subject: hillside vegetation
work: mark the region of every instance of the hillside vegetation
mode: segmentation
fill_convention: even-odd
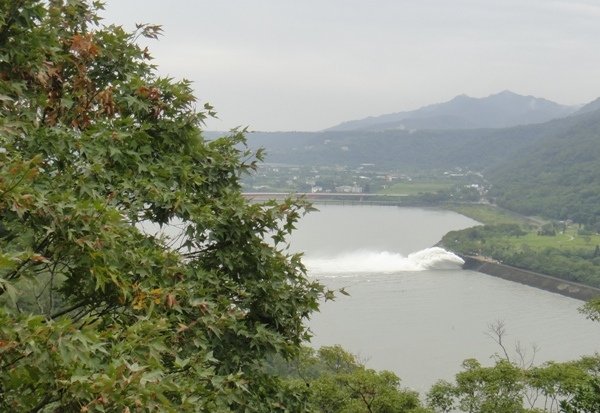
[[[451,231],[443,237],[442,243],[445,247],[462,254],[488,256],[507,264],[518,267],[597,287],[600,287],[600,235],[580,235],[574,227],[555,228],[552,224],[546,224],[540,228],[534,227],[525,227],[514,224],[499,224],[475,227],[459,231]]]
[[[527,150],[528,147],[543,139],[554,129],[555,125],[541,125],[536,127],[519,127],[507,129],[453,130],[431,130],[417,131],[393,130],[377,132],[366,131],[330,132],[256,132],[248,135],[248,144],[253,149],[266,148],[268,162],[295,165],[338,165],[357,166],[364,163],[372,163],[381,168],[409,171],[420,170],[447,169],[459,166],[479,170],[483,170],[500,165],[503,161]]]
[[[494,186],[492,193],[499,205],[526,214],[538,214],[561,220],[570,219],[586,225],[590,231],[600,232],[600,114],[598,111],[576,117],[576,122],[568,122],[559,133],[550,134],[517,158],[507,160],[487,174]]]

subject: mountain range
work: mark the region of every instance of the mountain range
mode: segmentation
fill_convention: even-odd
[[[359,130],[368,131],[399,130],[500,128],[522,125],[541,123],[554,119],[568,116],[578,110],[578,106],[566,106],[539,97],[519,95],[508,90],[482,98],[476,98],[463,95],[457,96],[451,100],[446,102],[425,106],[416,110],[394,113],[345,122],[327,129],[327,131],[355,131]]]
[[[499,205],[530,215],[537,214],[556,219],[572,219],[600,230],[600,98],[580,108],[558,111],[562,117],[547,122],[501,128],[461,129],[370,129],[328,130],[320,132],[261,132],[247,134],[248,145],[251,149],[266,148],[267,162],[294,165],[341,165],[352,167],[365,163],[374,164],[378,169],[403,171],[444,170],[459,167],[482,172],[492,185],[491,194]],[[494,96],[513,98],[512,94],[502,93]],[[466,113],[470,113],[471,106],[466,104]],[[558,108],[549,102],[546,106]]]

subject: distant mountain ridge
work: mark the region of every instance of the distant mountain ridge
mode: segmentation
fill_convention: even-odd
[[[523,96],[508,90],[482,98],[475,98],[464,95],[460,95],[446,102],[425,106],[416,110],[389,114],[344,122],[340,124],[327,129],[325,131],[373,131],[396,130],[451,129],[503,128],[521,125],[543,123],[553,119],[562,118],[574,113],[578,110],[577,106],[562,105],[549,100],[532,96]]]
[[[247,142],[250,149],[255,150],[262,148],[266,149],[268,162],[292,165],[341,165],[356,167],[363,163],[371,163],[382,169],[401,169],[407,171],[442,169],[461,167],[486,172],[530,152],[537,152],[536,147],[552,137],[566,135],[576,128],[583,116],[600,116],[599,111],[554,120],[541,124],[518,126],[508,128],[425,130],[386,130],[382,131],[362,130],[311,132],[256,132],[247,134]]]
[[[584,105],[576,111],[573,115],[578,115],[582,114],[596,111],[600,109],[600,97]]]
[[[559,220],[572,219],[600,233],[600,98],[585,106],[573,115],[543,123],[505,128],[428,130],[393,130],[377,131],[365,130],[305,132],[255,133],[248,134],[248,145],[252,150],[263,146],[267,152],[267,160],[272,163],[309,166],[332,165],[355,167],[369,162],[381,170],[401,170],[408,173],[423,171],[442,171],[458,167],[482,172],[491,185],[490,195],[498,205],[528,215],[538,215]]]

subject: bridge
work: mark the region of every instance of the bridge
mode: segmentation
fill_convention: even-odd
[[[402,197],[408,196],[407,194],[397,195],[362,193],[325,193],[321,192],[315,193],[306,193],[266,192],[246,192],[242,195],[249,200],[259,202],[273,199],[280,200],[290,197],[301,197],[311,201],[322,203],[349,204],[395,205],[402,205]]]

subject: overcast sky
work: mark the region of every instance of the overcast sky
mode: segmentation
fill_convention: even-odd
[[[192,80],[199,101],[214,104],[220,119],[207,122],[207,129],[225,130],[238,126],[249,126],[251,130],[320,130],[347,120],[414,109],[424,105],[448,100],[459,94],[482,97],[508,89],[517,93],[542,97],[564,104],[581,104],[600,97],[600,0],[254,0],[106,0],[105,21],[132,29],[135,23],[155,23],[163,26],[165,36],[148,44],[162,74]]]

